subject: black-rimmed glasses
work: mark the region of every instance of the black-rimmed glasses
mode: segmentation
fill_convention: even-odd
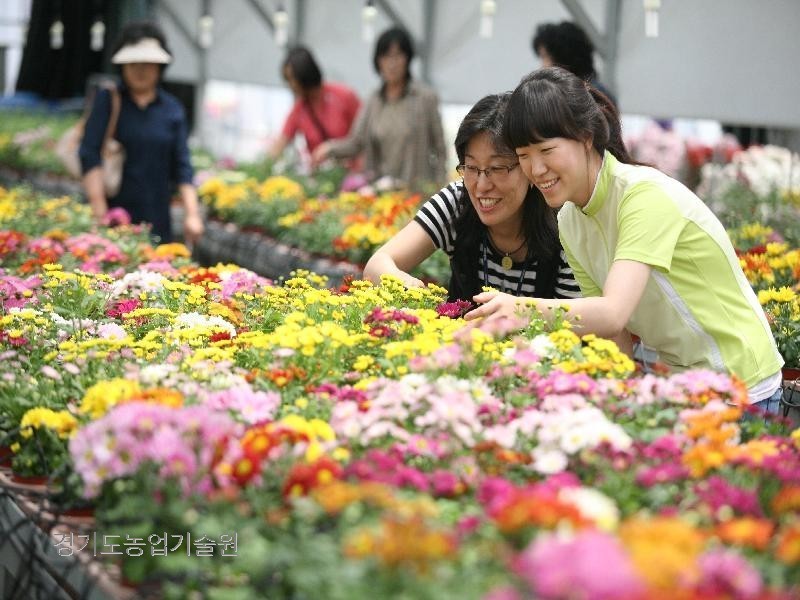
[[[476,166],[461,164],[457,165],[456,169],[460,176],[466,181],[477,181],[482,172],[488,180],[497,183],[507,178],[511,171],[517,167],[520,163],[515,163],[507,166],[493,166],[481,169]]]

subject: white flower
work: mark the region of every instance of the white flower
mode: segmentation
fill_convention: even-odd
[[[171,375],[173,373],[177,371],[178,367],[175,365],[163,363],[161,364],[151,364],[143,367],[139,374],[139,379],[141,383],[147,386],[155,386]]]
[[[533,461],[533,469],[542,474],[546,475],[550,475],[562,472],[566,469],[568,462],[567,456],[560,450],[553,448],[544,448],[540,446],[533,450],[532,455]]]
[[[549,357],[556,351],[555,346],[549,336],[544,334],[539,334],[530,341],[529,346],[532,351],[541,357]]]
[[[559,499],[567,502],[575,506],[583,516],[594,521],[598,528],[611,532],[617,528],[620,516],[619,510],[614,501],[596,489],[585,487],[564,487],[559,492]]]
[[[121,279],[116,281],[112,287],[112,296],[116,297],[128,292],[136,293],[144,291],[157,292],[161,290],[165,279],[162,274],[155,272],[139,270],[127,274]]]

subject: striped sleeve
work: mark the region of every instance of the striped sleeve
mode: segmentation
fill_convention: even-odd
[[[578,298],[582,296],[580,288],[574,277],[573,272],[568,263],[566,255],[563,248],[560,253],[559,268],[556,281],[555,294],[555,298]]]
[[[449,255],[453,255],[456,236],[455,223],[459,214],[458,202],[463,192],[463,184],[459,182],[451,182],[422,205],[416,215],[414,220],[421,225],[433,242],[436,247],[443,250]]]

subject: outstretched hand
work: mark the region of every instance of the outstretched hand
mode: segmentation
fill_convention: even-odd
[[[471,322],[458,333],[464,336],[469,335],[469,330],[478,327],[487,333],[501,337],[523,328],[528,321],[522,315],[524,308],[530,305],[530,299],[522,298],[501,292],[482,292],[472,298],[479,306],[464,315],[464,320]]]
[[[502,292],[491,291],[493,292],[484,292],[476,295],[472,299],[481,306],[463,315],[466,321],[470,321],[481,318],[491,321],[499,319],[513,319],[519,316],[520,309],[533,305],[529,299],[521,298]]]

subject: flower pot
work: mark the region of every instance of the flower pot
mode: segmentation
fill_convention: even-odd
[[[11,467],[12,461],[14,454],[10,447],[11,446],[0,446],[0,467]]]
[[[30,477],[24,476],[14,473],[4,473],[0,472],[0,485],[20,494],[35,495],[40,496],[45,495],[49,492],[48,477]]]
[[[46,485],[49,478],[46,476],[29,476],[17,474],[16,472],[12,472],[11,479],[16,483],[28,485]]]
[[[788,367],[784,366],[782,369],[783,380],[793,382],[800,378],[800,367]]]

